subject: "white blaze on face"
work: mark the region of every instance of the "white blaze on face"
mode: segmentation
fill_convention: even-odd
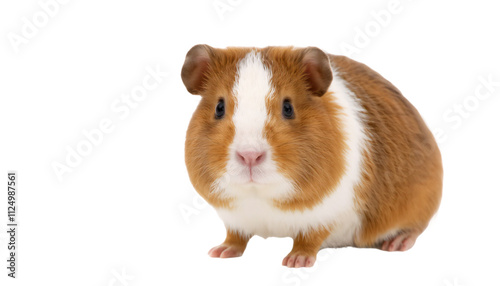
[[[229,147],[229,158],[226,168],[226,173],[214,183],[214,190],[233,197],[251,193],[261,196],[272,198],[282,197],[290,194],[294,190],[291,182],[278,172],[276,164],[272,159],[272,149],[264,136],[264,130],[268,117],[268,111],[266,105],[266,100],[273,95],[274,90],[271,84],[271,72],[262,62],[261,54],[251,50],[239,63],[233,89],[233,94],[235,98],[235,110],[232,120],[235,127],[235,135],[232,143]],[[249,168],[238,161],[237,152],[265,152],[265,158],[262,163],[252,167],[251,178]]]
[[[242,151],[246,149],[254,149],[264,151],[269,146],[263,137],[263,132],[267,118],[266,99],[272,93],[271,80],[271,72],[263,65],[260,53],[253,51],[240,61],[238,68],[233,91],[235,98],[235,112],[232,119],[235,126],[235,131],[234,146],[238,151]]]

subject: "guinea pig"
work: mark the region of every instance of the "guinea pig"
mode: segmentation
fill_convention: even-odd
[[[210,257],[241,257],[251,236],[272,237],[292,237],[294,247],[281,263],[289,267],[309,267],[313,265],[319,249],[343,247],[378,248],[385,251],[405,251],[412,247],[437,210],[441,199],[443,172],[440,152],[433,136],[417,111],[395,86],[367,66],[346,57],[328,54],[316,47],[214,48],[207,45],[195,45],[187,54],[181,73],[182,80],[189,93],[202,96],[199,104],[194,112],[187,131],[185,146],[185,160],[191,183],[199,194],[216,209],[227,230],[225,242],[209,250]]]

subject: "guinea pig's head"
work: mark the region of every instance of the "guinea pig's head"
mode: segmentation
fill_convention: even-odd
[[[344,138],[339,117],[343,113],[329,89],[333,76],[328,56],[318,48],[268,47],[263,49],[253,48],[235,48],[219,49],[204,45],[196,45],[188,53],[181,73],[183,82],[190,93],[201,95],[201,100],[193,116],[187,132],[186,143],[186,164],[192,183],[199,193],[213,205],[222,205],[239,196],[257,195],[275,200],[284,206],[300,204],[304,206],[316,203],[337,183],[344,170]]]

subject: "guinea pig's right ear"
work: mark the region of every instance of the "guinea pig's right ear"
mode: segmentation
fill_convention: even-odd
[[[302,66],[303,65],[309,89],[314,95],[321,96],[327,91],[333,79],[332,69],[330,63],[328,56],[321,50],[315,47],[309,47],[303,50]]]
[[[213,48],[207,45],[195,45],[188,51],[181,73],[182,80],[188,91],[192,94],[201,94],[204,92],[205,88],[206,73],[208,69],[211,59],[210,54],[213,53]]]

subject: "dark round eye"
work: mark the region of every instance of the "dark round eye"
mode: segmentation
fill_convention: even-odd
[[[290,101],[291,100],[285,99],[283,103],[282,112],[284,118],[287,119],[292,119],[295,117],[294,112],[293,106],[292,105]]]
[[[224,116],[225,112],[225,107],[224,100],[222,99],[220,99],[216,107],[215,113],[215,117],[216,119],[220,119]]]

